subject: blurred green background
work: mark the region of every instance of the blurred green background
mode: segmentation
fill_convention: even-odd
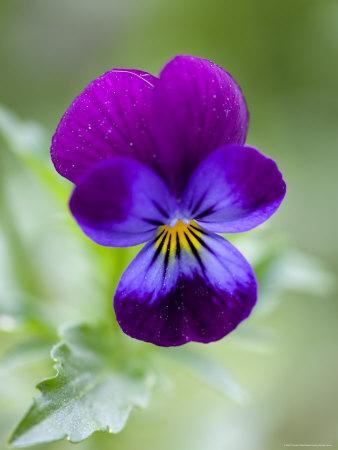
[[[278,250],[280,241],[288,242],[289,253],[275,271],[271,290],[265,290],[265,307],[271,301],[270,315],[259,310],[237,331],[223,341],[206,347],[204,351],[217,355],[237,377],[249,396],[247,403],[237,404],[204,385],[179,368],[168,367],[169,376],[155,392],[150,407],[145,411],[135,411],[125,429],[118,435],[99,434],[78,445],[78,449],[217,450],[276,450],[290,444],[338,444],[338,394],[337,325],[338,309],[335,278],[338,266],[337,225],[338,177],[338,1],[331,0],[105,0],[0,0],[0,165],[0,308],[0,350],[4,355],[15,339],[25,339],[28,325],[17,328],[28,307],[32,324],[36,314],[49,315],[53,310],[52,324],[58,325],[66,320],[95,319],[106,306],[102,307],[130,256],[127,252],[95,248],[78,232],[68,216],[66,201],[71,185],[54,175],[48,156],[48,141],[60,117],[72,99],[92,79],[112,67],[134,67],[157,73],[169,58],[181,52],[211,59],[231,72],[243,88],[251,115],[248,142],[277,160],[289,185],[287,199],[267,230],[242,245],[246,257],[255,259],[267,241]],[[49,361],[35,360],[33,352],[26,355],[24,364],[11,361],[0,372],[0,446],[5,447],[5,438],[30,404],[36,382],[53,373]],[[68,449],[71,444],[63,442],[41,446],[47,449]],[[283,292],[272,296],[273,287],[283,278]],[[46,171],[30,158],[31,152],[46,167]],[[32,120],[42,126],[26,124]]]

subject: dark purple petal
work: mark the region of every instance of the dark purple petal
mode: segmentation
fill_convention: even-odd
[[[171,187],[176,193],[180,193],[189,176],[200,161],[213,150],[226,143],[245,143],[248,124],[248,113],[245,101],[240,88],[231,76],[224,70],[210,61],[189,56],[178,56],[168,63],[161,72],[159,80],[155,87],[154,103],[155,115],[155,131],[158,143],[158,159],[159,169],[168,180]]]
[[[207,342],[219,340],[230,332],[249,315],[256,301],[256,282],[251,267],[241,254],[227,241],[216,235],[206,233],[190,226],[185,232],[188,238],[181,236],[179,252],[175,233],[159,234],[156,242],[149,242],[132,262],[123,275],[118,286],[114,301],[114,305],[117,319],[123,331],[132,337],[162,346],[178,346],[190,341]]]
[[[148,73],[138,70],[114,69],[93,80],[73,102],[62,118],[52,139],[51,156],[56,169],[63,176],[76,183],[86,171],[99,161],[116,156],[132,157],[141,161],[148,161],[155,153],[155,146],[151,130],[153,89],[157,79]]]
[[[193,174],[185,191],[182,206],[185,214],[197,221],[209,231],[230,233],[247,231],[266,221],[279,207],[286,193],[286,186],[281,173],[274,161],[253,148],[237,145],[227,145],[213,152],[208,158],[203,161]]]
[[[70,208],[73,215],[85,234],[99,244],[109,246],[129,246],[144,242],[152,238],[160,224],[166,222],[175,209],[176,205],[163,182],[152,170],[140,162],[126,158],[117,157],[97,164],[84,176],[75,188],[70,201]]]

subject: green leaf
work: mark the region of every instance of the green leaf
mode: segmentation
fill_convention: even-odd
[[[324,297],[331,293],[335,286],[335,281],[334,276],[324,264],[320,260],[313,256],[304,254],[297,250],[288,250],[278,259],[275,262],[272,266],[268,275],[270,284],[273,282],[276,289],[292,291],[312,295],[310,296]]]
[[[30,337],[11,346],[0,356],[0,375],[9,371],[14,370],[28,363],[32,364],[44,360],[48,361],[48,356],[51,343],[50,337],[44,336],[44,338]]]
[[[124,426],[133,407],[143,407],[147,405],[153,380],[152,374],[145,368],[146,360],[138,351],[144,347],[139,347],[126,339],[122,340],[109,329],[103,326],[92,327],[85,325],[78,325],[67,328],[63,333],[63,340],[53,348],[51,355],[55,362],[56,376],[44,381],[37,386],[41,393],[35,400],[31,408],[10,437],[9,443],[14,447],[20,447],[49,442],[65,438],[73,442],[82,441],[96,431],[119,432]],[[136,347],[137,352],[132,353]]]
[[[194,376],[211,387],[215,389],[222,394],[240,403],[245,403],[247,400],[247,394],[230,372],[217,361],[201,352],[194,351],[189,348],[181,347],[183,348],[171,348],[162,353],[163,356],[169,357],[177,362],[184,367]]]

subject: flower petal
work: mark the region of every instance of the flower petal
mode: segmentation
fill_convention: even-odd
[[[165,66],[161,73],[160,78],[154,89],[155,130],[159,146],[158,151],[158,163],[163,176],[166,176],[172,189],[178,193],[182,190],[190,174],[200,161],[209,153],[223,144],[230,143],[245,143],[248,124],[248,113],[245,100],[239,87],[233,78],[224,70],[210,61],[190,56],[177,56]]]
[[[126,270],[121,279],[115,296],[114,305],[117,319],[123,331],[132,337],[162,346],[172,346],[181,345],[189,341],[208,342],[219,340],[234,329],[244,319],[248,316],[256,301],[256,282],[251,267],[241,254],[227,241],[219,236],[205,232],[195,225],[189,225],[179,240],[173,233],[161,231],[155,239],[144,247]]]
[[[255,149],[238,145],[228,145],[217,150],[201,163],[192,176],[183,197],[182,208],[186,214],[193,218],[209,231],[230,233],[247,231],[266,221],[279,207],[286,193],[286,186],[281,174],[275,162]]]
[[[130,246],[144,242],[152,238],[155,234],[158,226],[166,222],[175,209],[176,205],[163,182],[152,170],[140,162],[126,158],[117,157],[99,163],[86,174],[75,188],[70,201],[70,208],[73,215],[85,234],[99,244],[109,246]]]
[[[87,170],[99,161],[116,155],[134,158],[143,161],[151,158],[155,150],[155,146],[151,132],[151,124],[153,89],[157,79],[148,73],[139,70],[113,69],[92,81],[73,102],[62,118],[52,139],[51,156],[56,169],[61,175],[76,183]]]

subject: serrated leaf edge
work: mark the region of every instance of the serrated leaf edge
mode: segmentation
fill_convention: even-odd
[[[65,345],[69,346],[65,338],[66,332],[71,329],[84,324],[76,324],[60,327],[59,334],[62,340],[53,346],[50,352],[50,357],[54,363],[52,368],[57,372],[52,376],[44,379],[36,385],[36,388],[39,392],[38,396],[34,398],[32,404],[11,433],[7,441],[7,445],[12,448],[26,448],[45,443],[57,442],[59,441],[66,440],[72,443],[78,443],[87,439],[96,432],[107,432],[111,434],[117,434],[124,428],[128,420],[130,414],[134,408],[138,408],[142,409],[146,408],[149,403],[149,397],[142,405],[141,402],[132,405],[125,409],[124,419],[122,419],[119,427],[113,429],[108,425],[101,427],[99,427],[94,431],[85,436],[79,440],[71,439],[70,435],[66,434],[60,438],[47,440],[41,440],[41,442],[35,442],[31,444],[15,444],[16,437],[15,436],[16,431],[35,406],[38,400],[44,393],[44,387],[45,383],[52,381],[58,378],[62,369],[62,360],[56,356],[59,349]],[[145,382],[148,387],[152,387],[155,383],[155,377],[150,374],[146,377]]]

